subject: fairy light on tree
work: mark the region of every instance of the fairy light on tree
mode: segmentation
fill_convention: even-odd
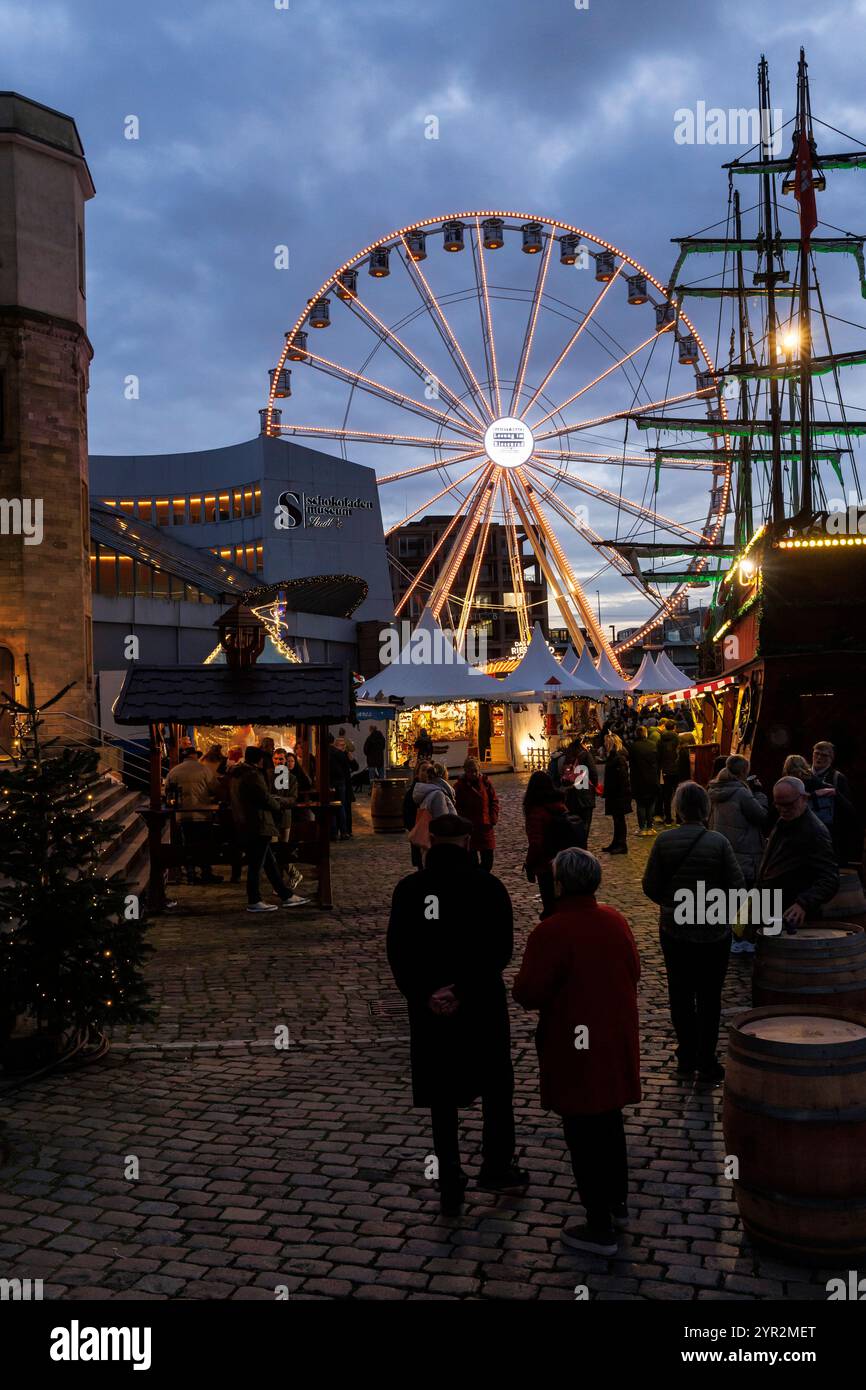
[[[35,1024],[34,1055],[40,1059],[103,1054],[107,1045],[102,1031],[106,1022],[140,1022],[151,1018],[142,967],[151,948],[145,941],[145,926],[138,916],[128,917],[129,884],[100,872],[99,849],[116,831],[115,823],[99,818],[93,795],[98,759],[95,751],[42,742],[40,714],[66,694],[67,687],[39,706],[26,658],[27,699],[24,704],[0,690],[0,710],[14,713],[24,725],[19,758],[0,767],[0,915],[6,925],[0,936],[0,1024],[7,1036],[22,1015]]]

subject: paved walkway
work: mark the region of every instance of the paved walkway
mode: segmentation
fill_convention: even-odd
[[[409,867],[404,838],[372,835],[365,801],[356,806],[356,838],[335,848],[335,913],[302,909],[261,920],[247,916],[241,888],[180,889],[182,914],[154,925],[151,973],[159,1021],[118,1038],[106,1061],[63,1076],[46,1077],[1,1099],[0,1116],[13,1157],[0,1174],[0,1277],[43,1278],[45,1298],[161,1298],[574,1299],[579,1285],[597,1299],[675,1299],[825,1298],[827,1272],[811,1273],[755,1256],[744,1243],[729,1185],[722,1176],[721,1092],[696,1092],[674,1078],[663,974],[652,909],[638,886],[649,842],[633,839],[631,855],[606,861],[602,898],[621,908],[633,924],[644,964],[641,991],[644,1101],[628,1113],[634,1220],[615,1260],[563,1253],[557,1239],[562,1222],[580,1215],[557,1118],[539,1109],[531,1016],[512,1006],[519,1144],[534,1181],[524,1198],[498,1198],[470,1189],[463,1217],[444,1220],[424,1171],[431,1144],[424,1113],[410,1109],[405,1012],[384,957],[384,931],[393,882]],[[520,868],[524,849],[519,806],[525,777],[497,778],[504,809],[496,868],[514,898],[519,954],[538,910]],[[748,1005],[748,962],[733,958],[724,1003],[729,1015]],[[466,1111],[464,1134],[468,1170],[474,1175],[481,1117]],[[611,822],[597,815],[590,847],[605,843]]]

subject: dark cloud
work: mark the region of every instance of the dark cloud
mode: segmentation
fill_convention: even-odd
[[[674,143],[675,111],[703,102],[726,109],[755,106],[755,69],[762,50],[771,59],[774,103],[790,117],[798,44],[807,43],[813,80],[813,107],[830,122],[863,135],[861,59],[866,18],[862,0],[817,8],[804,0],[729,0],[728,4],[594,0],[582,11],[570,0],[471,0],[459,6],[406,0],[291,0],[287,11],[265,0],[30,3],[0,0],[4,84],[75,116],[98,190],[88,215],[89,327],[96,351],[89,407],[93,452],[169,451],[217,446],[251,436],[282,337],[316,287],[353,251],[396,226],[447,210],[501,205],[571,220],[623,247],[665,280],[674,261],[670,238],[723,219],[728,189],[719,165],[739,150]],[[320,422],[333,401],[325,385],[299,372],[294,418]],[[677,517],[700,523],[706,490],[684,475]],[[860,226],[853,180],[833,194],[839,224]],[[587,414],[623,408],[624,381],[597,388]],[[618,621],[635,611],[630,592],[608,576],[601,583]],[[387,502],[392,520],[424,498],[418,482]],[[523,322],[514,307],[502,308],[504,336],[519,339]],[[139,402],[124,400],[122,379],[133,372],[142,380]],[[709,345],[718,337],[716,316],[695,310]],[[580,573],[591,574],[594,557],[569,545]],[[140,140],[124,140],[124,117],[140,118]],[[610,359],[597,344],[585,367],[599,372]],[[274,270],[274,247],[289,246],[290,269]],[[371,430],[380,427],[375,406],[353,416]],[[540,343],[555,350],[557,324],[553,321],[540,331]],[[630,497],[646,496],[643,474],[627,477]],[[439,140],[423,138],[428,114],[440,120]],[[603,507],[591,523],[611,531],[613,515]],[[609,487],[619,486],[616,469],[593,473]],[[853,291],[847,317],[858,319],[861,300]],[[404,414],[406,433],[423,427]]]

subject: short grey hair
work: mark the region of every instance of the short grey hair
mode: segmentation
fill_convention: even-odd
[[[740,755],[731,755],[727,757],[725,766],[733,775],[738,777],[749,771],[749,760]]]
[[[578,847],[571,847],[560,851],[553,860],[553,878],[561,884],[563,896],[588,895],[595,893],[600,884],[602,875],[601,865],[598,859],[586,850]]]
[[[708,820],[710,808],[709,798],[705,789],[699,784],[693,781],[686,781],[679,784],[676,790],[674,798],[674,810],[682,822],[691,823]]]
[[[804,783],[800,778],[793,776],[783,776],[774,785],[774,792],[781,787],[790,788],[800,797],[806,797],[806,789]]]

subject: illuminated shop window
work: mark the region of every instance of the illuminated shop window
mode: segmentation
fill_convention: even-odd
[[[99,551],[98,580],[98,592],[102,595],[109,597],[116,597],[117,590],[116,556],[114,552],[108,551],[100,546]]]
[[[233,509],[233,515],[234,519],[240,519],[243,515],[243,488],[234,488],[232,493]]]
[[[152,595],[152,576],[153,572],[151,567],[139,561],[135,561],[135,593],[137,597],[150,598]]]
[[[201,496],[191,496],[189,500],[189,524],[199,524],[202,520],[202,500]]]
[[[180,525],[185,524],[186,516],[186,497],[175,497],[172,504],[173,522],[174,525]]]
[[[117,596],[128,597],[134,595],[134,572],[133,567],[134,563],[132,557],[120,554],[117,558]]]
[[[213,523],[216,519],[216,497],[213,495],[206,495],[204,500],[205,504],[205,514],[204,518],[206,523]]]
[[[158,526],[167,526],[169,523],[169,503],[168,499],[156,499],[154,504],[156,513],[156,521]]]
[[[230,494],[227,492],[221,492],[218,497],[218,519],[221,521],[226,521],[231,519],[230,501]]]
[[[133,515],[134,513],[135,504],[133,500],[130,499],[126,500],[122,500],[118,503],[121,510],[128,515]]]
[[[137,505],[137,514],[139,519],[149,524],[152,524],[153,518],[153,506],[152,499],[149,498],[145,499],[139,499]]]

